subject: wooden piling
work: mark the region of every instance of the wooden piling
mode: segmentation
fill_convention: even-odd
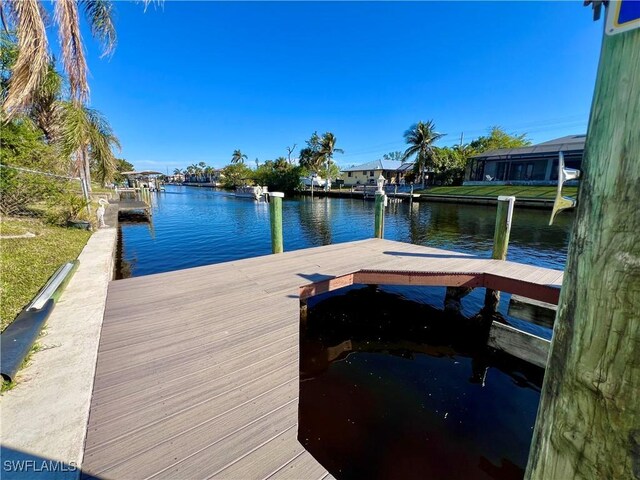
[[[577,207],[552,342],[525,478],[529,480],[556,479],[639,479],[640,475],[640,316],[640,146],[640,28],[612,35],[604,35],[581,170],[581,179]],[[618,6],[618,2],[609,2],[608,15]]]
[[[386,196],[383,192],[376,192],[375,201],[375,217],[374,234],[376,238],[383,238],[384,232],[384,212]]]
[[[269,194],[270,204],[270,219],[271,233],[272,253],[283,253],[283,239],[282,216],[282,204],[284,196],[284,193],[278,192],[272,192]]]
[[[462,299],[470,293],[474,289],[466,287],[447,287],[445,295],[444,304],[444,310],[450,313],[461,315],[462,311]]]
[[[498,199],[494,237],[494,242],[492,256],[493,259],[502,260],[506,260],[510,234],[511,225],[515,200],[515,196],[499,196]],[[484,312],[489,314],[496,313],[500,298],[500,292],[492,289],[486,289]]]

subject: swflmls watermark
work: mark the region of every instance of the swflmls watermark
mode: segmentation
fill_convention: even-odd
[[[65,463],[65,462],[51,460],[31,460],[7,460],[3,461],[3,471],[8,472],[73,472],[78,469],[77,464],[74,462]]]

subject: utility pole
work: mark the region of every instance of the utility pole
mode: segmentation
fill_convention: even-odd
[[[613,31],[608,27],[603,40],[587,135],[576,214],[548,364],[525,478],[529,480],[558,479],[640,479],[640,146],[640,27],[609,35]],[[621,13],[623,4],[610,1],[607,16]],[[638,2],[625,0],[629,12],[640,13]],[[594,4],[599,9],[603,2]]]
[[[461,132],[460,139],[460,141],[459,146],[461,147],[463,146],[464,132]]]

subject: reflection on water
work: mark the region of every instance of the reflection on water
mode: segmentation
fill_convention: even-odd
[[[370,287],[350,288],[310,300],[307,323],[301,334],[299,427],[298,438],[314,457],[338,479],[362,478],[479,479],[517,480],[523,478],[539,399],[543,370],[488,349],[480,327],[459,324],[440,311]]]
[[[131,275],[136,276],[210,264],[271,253],[268,205],[234,197],[228,193],[207,188],[168,186],[166,191],[153,194],[153,231],[142,225],[122,225],[124,259],[131,262]],[[488,256],[491,252],[496,207],[437,203],[391,203],[386,210],[385,225],[385,238]],[[373,237],[374,203],[359,199],[299,198],[286,198],[283,205],[284,251],[369,238]],[[553,226],[548,226],[549,211],[515,209],[508,259],[562,270],[565,262],[568,240],[573,217],[571,213],[562,213]]]

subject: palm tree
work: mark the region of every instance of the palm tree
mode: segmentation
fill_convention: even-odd
[[[316,131],[311,136],[309,140],[306,141],[307,147],[303,148],[299,151],[299,157],[298,162],[300,166],[316,174],[322,168],[322,159],[319,158],[320,142],[320,138]]]
[[[345,153],[342,149],[335,147],[337,141],[335,135],[330,132],[326,132],[320,140],[320,147],[318,153],[318,158],[321,164],[325,164],[326,168],[326,177],[325,190],[328,190],[329,180],[329,174],[330,166],[332,162],[332,158],[335,153]]]
[[[244,163],[244,161],[248,158],[247,155],[242,153],[239,149],[235,149],[232,155],[231,162],[231,163],[235,164],[240,163]]]
[[[422,186],[425,188],[426,174],[425,176],[426,169],[432,167],[435,154],[433,144],[445,135],[435,131],[435,125],[432,119],[427,122],[419,122],[411,126],[404,134],[405,141],[409,146],[403,154],[402,161],[405,161],[411,157],[415,156],[416,158],[414,170],[421,173]]]
[[[204,169],[205,180],[209,182],[210,184],[212,181],[212,177],[215,171],[215,169],[214,168],[210,166],[206,166]]]
[[[58,104],[61,111],[61,121],[60,144],[62,153],[66,157],[75,158],[75,169],[86,182],[90,192],[91,189],[91,177],[90,168],[92,164],[98,174],[98,178],[103,185],[112,180],[116,170],[116,159],[112,149],[120,148],[120,144],[106,118],[98,111],[76,102],[65,101]]]
[[[15,31],[18,45],[18,56],[12,70],[12,76],[7,97],[3,107],[9,119],[30,105],[39,87],[46,75],[51,59],[45,23],[46,11],[39,0],[6,0],[0,3],[0,14],[7,30]],[[82,102],[88,98],[87,66],[80,28],[80,9],[86,19],[92,35],[103,44],[103,55],[108,55],[114,50],[116,43],[116,33],[113,21],[113,3],[107,0],[57,0],[54,4],[54,21],[57,28],[63,65],[69,81],[70,97],[74,100]],[[147,5],[150,0],[143,0]]]
[[[193,164],[189,166],[188,165],[187,170],[189,174],[189,181],[191,182],[195,181],[193,177],[197,175],[198,167],[196,164]]]
[[[286,170],[289,168],[290,164],[287,159],[287,158],[283,157],[280,157],[276,158],[273,164],[274,169],[284,171],[282,170]]]
[[[207,165],[206,164],[204,161],[202,161],[198,163],[198,164],[200,176],[199,181],[203,181],[205,180],[206,170]]]

